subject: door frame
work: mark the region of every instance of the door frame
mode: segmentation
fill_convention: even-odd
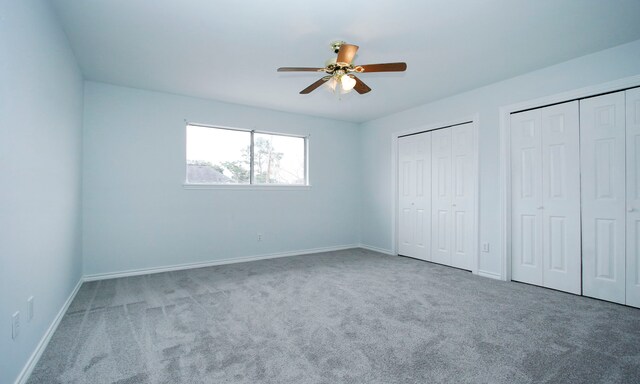
[[[501,216],[500,220],[501,230],[500,250],[501,256],[501,280],[511,281],[511,179],[510,175],[511,165],[511,158],[510,115],[514,113],[590,97],[640,86],[640,75],[635,75],[617,80],[577,89],[513,104],[503,106],[499,108],[500,124],[500,198]]]
[[[392,161],[391,178],[392,200],[391,198],[392,224],[392,251],[393,255],[398,256],[399,207],[398,174],[398,143],[399,137],[413,134],[424,133],[431,131],[468,123],[472,123],[475,167],[475,173],[473,183],[475,189],[474,194],[474,204],[473,239],[474,249],[470,251],[472,256],[471,271],[474,274],[478,274],[479,262],[479,216],[480,212],[479,205],[479,180],[480,164],[478,132],[479,122],[479,113],[462,117],[453,120],[418,126],[391,133],[391,157]]]

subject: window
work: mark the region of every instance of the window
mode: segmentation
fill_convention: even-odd
[[[188,124],[186,130],[186,183],[206,185],[216,184],[237,185],[307,185],[307,138],[299,136]]]

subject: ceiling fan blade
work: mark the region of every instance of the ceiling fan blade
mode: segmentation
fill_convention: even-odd
[[[359,94],[363,94],[368,93],[372,89],[369,87],[357,77],[353,75],[349,75],[356,80],[356,84],[355,84],[354,88]]]
[[[328,76],[320,79],[301,91],[300,90],[300,94],[308,94],[322,85],[328,80],[329,80],[330,76]]]
[[[407,64],[403,62],[396,63],[370,64],[357,66],[362,68],[362,72],[401,72],[407,70]]]
[[[336,62],[340,63],[344,63],[351,64],[356,53],[359,48],[358,46],[349,44],[342,44],[340,47],[336,61]]]
[[[324,68],[320,68],[300,67],[281,67],[276,70],[279,72],[295,72],[299,71],[304,72],[320,72],[324,71]]]

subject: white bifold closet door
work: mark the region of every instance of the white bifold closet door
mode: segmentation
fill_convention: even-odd
[[[398,138],[398,254],[404,255],[469,270],[473,269],[473,255],[476,254],[475,217],[476,162],[475,149],[475,130],[472,122],[455,126]]]
[[[583,278],[583,291],[584,295],[625,304],[625,285],[626,209],[625,166],[631,152],[626,154],[625,109],[625,92],[619,92],[580,100],[582,178]]]
[[[402,255],[426,260],[430,260],[431,204],[431,133],[422,133],[399,138],[398,142],[399,178],[398,182],[399,202],[399,245],[398,252]]]
[[[627,162],[627,237],[626,260],[626,304],[640,308],[640,88],[636,88],[626,91],[626,146],[627,152],[626,156]]]
[[[473,123],[467,123],[443,129],[432,131],[432,220],[431,259],[435,262],[468,270],[472,269],[472,262],[476,249],[474,232],[475,210],[475,191],[476,167]]]
[[[512,262],[512,279],[519,281],[578,294],[581,293],[580,193],[579,106],[577,101],[511,114],[511,162],[512,242],[511,246]]]

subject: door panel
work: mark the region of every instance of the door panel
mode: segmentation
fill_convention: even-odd
[[[626,304],[640,308],[640,87],[626,91],[626,169],[627,207],[626,222],[627,226],[626,267]]]
[[[415,246],[421,249],[425,249],[427,245],[425,230],[424,226],[425,214],[425,210],[420,208],[415,210],[416,215],[416,219],[415,221],[416,225],[415,232]],[[422,255],[420,258],[426,259],[426,255]]]
[[[521,243],[519,263],[522,265],[539,269],[540,265],[539,261],[540,257],[536,254],[539,252],[538,236],[537,231],[539,221],[536,215],[528,215],[524,214],[519,216],[521,221],[520,230],[518,233],[520,239],[519,243]]]
[[[399,210],[400,214],[399,221],[399,254],[413,253],[415,230],[412,224],[413,222],[412,217],[413,211],[412,207],[413,199],[411,195],[411,178],[415,144],[412,141],[401,138],[398,142],[399,185]]]
[[[567,259],[566,232],[565,217],[550,217],[549,220],[547,232],[549,240],[549,264],[547,269],[551,271],[556,271],[566,273],[567,271],[567,265],[566,261]]]
[[[542,172],[542,202],[541,206],[543,229],[542,236],[543,286],[577,294],[581,294],[581,240],[580,217],[580,190],[579,109],[578,100],[540,109],[541,128]]]
[[[475,131],[473,124],[469,123],[457,126],[399,138],[398,143],[398,250],[401,255],[409,256],[469,270],[473,269],[474,255],[477,255],[475,215],[476,174]]]
[[[582,182],[581,187],[582,213],[583,295],[621,303],[625,303],[625,226],[625,161],[625,92],[616,93],[580,100],[580,141]]]
[[[452,201],[452,129],[441,129],[432,132],[432,162],[433,166],[432,181],[432,208],[433,212],[432,231],[432,238],[434,239],[431,257],[432,261],[447,265],[452,265]]]
[[[616,278],[615,258],[611,256],[616,254],[616,220],[602,219],[596,219],[595,244],[595,260],[594,264],[595,268],[594,274],[596,278],[615,282]]]
[[[452,235],[452,266],[468,270],[472,270],[473,255],[477,253],[475,239],[473,235],[475,216],[475,181],[476,165],[474,128],[472,122],[452,127],[452,161],[453,159],[451,197],[452,223],[451,227]]]
[[[430,153],[431,147],[431,139],[430,132],[398,138],[398,159],[399,213],[400,211],[398,234],[398,250],[399,254],[426,260],[430,260],[430,243],[429,239],[431,223],[430,205],[431,197],[431,157]]]
[[[400,224],[400,246],[399,253],[404,254],[407,252],[412,252],[408,249],[413,246],[414,238],[414,229],[412,226],[412,210],[407,207],[402,209]]]
[[[541,116],[540,110],[532,110],[511,115],[511,149],[512,215],[511,219],[512,225],[512,279],[518,281],[539,285],[543,285],[542,238],[542,157]]]

